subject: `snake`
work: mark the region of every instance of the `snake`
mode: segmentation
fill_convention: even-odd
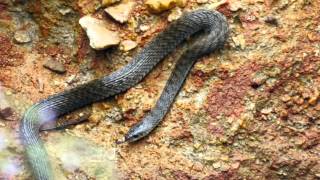
[[[140,139],[146,136],[154,129],[155,129],[165,116],[184,83],[184,82],[197,59],[209,54],[218,49],[222,49],[228,36],[229,29],[227,21],[225,16],[216,10],[199,9],[183,13],[180,18],[171,23],[163,31],[159,33],[138,52],[127,65],[101,78],[92,80],[86,83],[50,96],[47,98],[36,103],[27,109],[22,118],[19,129],[20,138],[25,151],[25,155],[28,162],[34,178],[38,180],[54,180],[54,174],[50,162],[39,133],[42,125],[50,121],[54,121],[58,118],[80,108],[116,95],[123,92],[136,85],[163,59],[183,44],[188,45],[178,59],[169,77],[159,98],[152,109],[143,117],[143,119],[134,125],[123,138],[123,142],[131,143]]]

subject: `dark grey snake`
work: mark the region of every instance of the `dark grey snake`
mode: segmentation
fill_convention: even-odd
[[[45,180],[54,179],[53,172],[48,159],[47,154],[39,135],[40,128],[45,122],[58,119],[58,117],[94,102],[100,101],[125,91],[140,82],[156,65],[162,59],[177,48],[176,47],[192,35],[194,40],[183,53],[179,59],[161,95],[154,108],[138,123],[131,128],[125,137],[125,142],[133,142],[149,134],[161,121],[167,112],[184,82],[190,70],[198,58],[210,53],[217,49],[222,47],[228,35],[228,26],[225,17],[217,11],[212,11],[201,9],[185,14],[157,36],[149,43],[134,57],[130,63],[119,70],[103,78],[91,81],[85,84],[49,97],[35,104],[27,110],[22,120],[20,128],[20,133],[26,152],[27,157],[30,163],[35,178],[39,180]]]

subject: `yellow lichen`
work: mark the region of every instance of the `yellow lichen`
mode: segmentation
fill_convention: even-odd
[[[102,0],[101,4],[102,4],[103,7],[105,7],[120,1],[121,0]]]
[[[81,12],[85,14],[87,14],[94,13],[97,9],[101,7],[101,4],[99,0],[78,0],[78,2],[77,3],[80,8]]]
[[[186,5],[187,1],[188,0],[147,0],[145,3],[148,8],[151,12],[157,13],[164,12],[162,11],[168,10],[176,6],[183,7]]]

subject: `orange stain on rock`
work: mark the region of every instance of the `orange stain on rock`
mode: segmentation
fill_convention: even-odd
[[[219,115],[223,114],[227,116],[232,116],[230,115],[239,116],[244,110],[244,105],[243,99],[247,93],[251,88],[251,78],[252,74],[259,70],[261,66],[256,64],[252,63],[236,71],[234,75],[228,78],[223,82],[212,89],[208,97],[207,102],[206,109],[212,118],[214,118]]]

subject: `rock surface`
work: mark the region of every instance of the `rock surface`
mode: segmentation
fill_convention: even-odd
[[[86,32],[87,36],[88,36],[90,41],[90,45],[93,49],[100,50],[105,49],[112,46],[118,45],[120,42],[120,38],[117,32],[113,31],[112,31],[107,28],[109,26],[102,20],[100,20],[95,18],[90,15],[88,15],[83,17],[78,21],[81,26]]]
[[[111,16],[112,18],[121,23],[123,23],[127,22],[130,14],[135,5],[135,2],[133,1],[128,1],[130,2],[121,3],[117,5],[113,6],[111,6],[105,9],[105,12]]]

